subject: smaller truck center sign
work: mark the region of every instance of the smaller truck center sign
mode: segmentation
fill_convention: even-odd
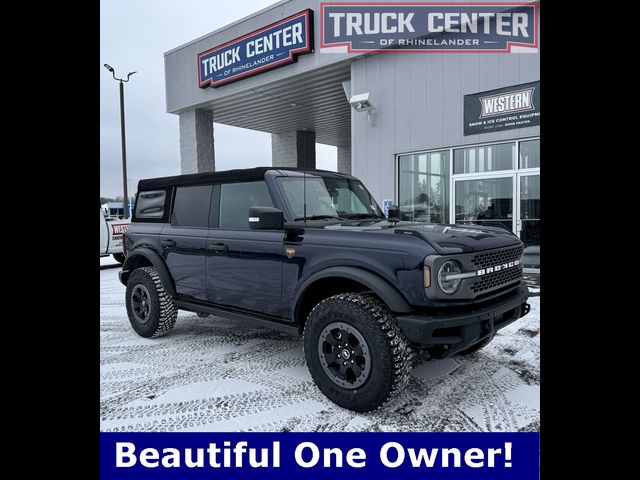
[[[538,81],[464,96],[464,135],[478,134],[540,125],[540,82]]]
[[[312,29],[313,21],[311,9],[303,11],[241,37],[198,54],[199,82],[200,88],[210,87],[216,87],[287,64],[295,62],[297,55],[311,52],[313,48],[313,38]]]

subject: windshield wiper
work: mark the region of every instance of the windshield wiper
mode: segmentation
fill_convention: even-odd
[[[332,219],[343,220],[340,217],[332,215],[312,215],[310,216],[302,217],[298,217],[294,219],[294,221],[305,220],[323,220]]]
[[[348,219],[359,219],[372,218],[381,219],[386,218],[376,214],[366,213],[360,213],[356,214],[345,214],[344,217]]]

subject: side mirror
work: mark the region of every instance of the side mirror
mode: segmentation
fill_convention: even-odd
[[[399,206],[395,205],[390,205],[388,208],[388,213],[387,217],[389,221],[397,222],[400,221],[400,210]]]
[[[281,210],[271,207],[250,207],[248,221],[251,230],[283,230],[284,218],[283,213]]]

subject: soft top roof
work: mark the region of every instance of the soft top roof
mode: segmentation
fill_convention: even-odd
[[[138,182],[138,191],[145,191],[157,189],[163,189],[172,186],[180,186],[202,184],[215,182],[244,182],[264,179],[265,173],[270,170],[278,172],[283,175],[288,174],[285,172],[298,172],[300,174],[305,171],[309,174],[320,174],[323,176],[328,176],[346,178],[354,178],[349,175],[324,170],[314,169],[305,169],[289,167],[282,167],[265,166],[246,169],[237,169],[215,172],[207,172],[146,179],[143,179]]]

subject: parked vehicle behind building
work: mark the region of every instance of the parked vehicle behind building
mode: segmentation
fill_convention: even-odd
[[[127,230],[130,223],[129,219],[118,220],[111,217],[106,216],[101,208],[100,210],[100,257],[112,255],[116,261],[122,264],[125,260],[125,256],[123,252],[123,235]]]

